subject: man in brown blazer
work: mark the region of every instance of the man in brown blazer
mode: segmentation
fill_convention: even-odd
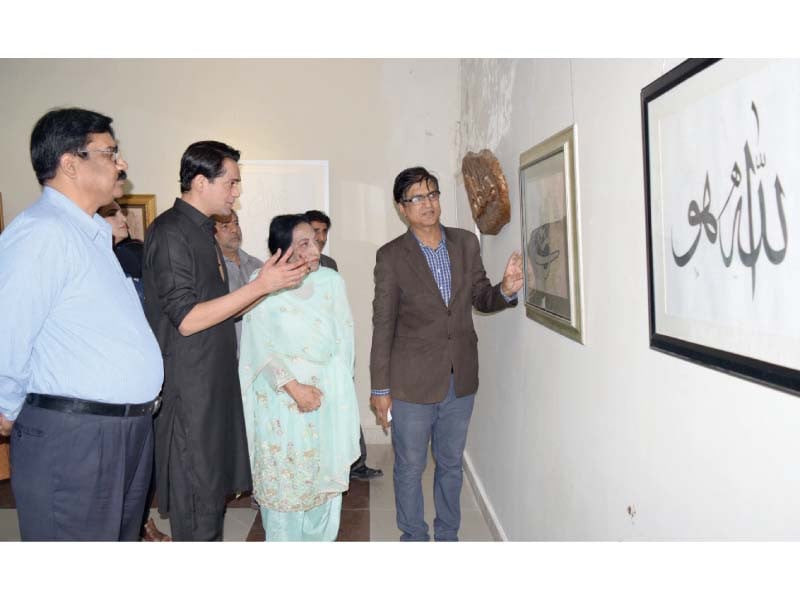
[[[424,511],[421,481],[430,442],[436,466],[434,478],[434,538],[438,541],[456,541],[460,522],[460,493],[462,485],[462,458],[478,380],[477,338],[472,321],[472,307],[488,314],[516,304],[516,295],[523,283],[521,257],[517,251],[510,256],[501,284],[492,286],[485,273],[476,236],[465,230],[441,226],[438,179],[421,166],[404,170],[395,179],[393,193],[400,212],[409,224],[409,231],[381,247],[376,256],[371,359],[371,403],[383,428],[388,428],[391,419],[392,439],[395,454],[394,481],[398,525],[402,541],[427,541],[429,537]]]

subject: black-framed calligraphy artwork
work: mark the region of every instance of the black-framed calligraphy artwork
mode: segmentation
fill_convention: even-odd
[[[520,155],[520,185],[522,238],[524,273],[524,295],[527,317],[583,344],[583,332],[579,228],[576,172],[575,129],[573,125],[538,144]]]
[[[800,250],[800,113],[800,61],[688,59],[641,91],[645,185],[650,334],[651,348],[794,394],[800,393]]]

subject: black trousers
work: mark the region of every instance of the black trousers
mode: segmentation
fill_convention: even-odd
[[[359,458],[352,464],[350,468],[351,472],[357,471],[363,469],[366,465],[366,447],[364,435],[363,428],[360,427],[360,441],[359,439],[360,449],[361,453]]]
[[[57,540],[92,541],[139,540],[141,521],[151,476],[153,456],[153,435],[152,416],[116,417],[64,413],[25,404],[15,423],[11,436],[12,489],[17,507],[21,538],[25,541],[46,541]]]
[[[187,439],[185,430],[178,418],[175,418],[169,451],[169,517],[171,534],[173,541],[222,541],[225,510],[225,499],[214,497],[198,487],[192,469],[192,462],[188,459]]]

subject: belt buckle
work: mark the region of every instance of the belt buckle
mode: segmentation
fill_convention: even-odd
[[[160,395],[154,400],[154,402],[152,412],[152,416],[155,416],[157,412],[158,412],[160,408],[162,403],[162,399]]]

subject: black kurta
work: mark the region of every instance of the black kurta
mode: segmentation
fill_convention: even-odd
[[[168,468],[172,435],[176,422],[180,422],[187,438],[188,455],[183,460],[188,463],[195,501],[212,510],[223,506],[225,495],[248,490],[252,487],[237,365],[234,321],[230,319],[193,335],[182,337],[177,327],[196,304],[228,294],[227,272],[214,236],[214,221],[181,199],[176,199],[174,206],[156,219],[147,232],[144,250],[145,313],[162,349],[165,375],[161,409],[155,420],[157,487],[160,512],[168,512],[170,476]]]

